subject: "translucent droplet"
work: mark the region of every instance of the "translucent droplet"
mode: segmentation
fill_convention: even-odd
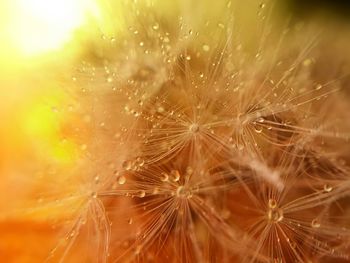
[[[277,207],[277,203],[275,199],[269,199],[268,203],[269,207],[269,208],[273,209]]]
[[[259,125],[254,125],[254,129],[256,133],[262,133],[263,129],[263,127]]]
[[[131,170],[132,166],[132,162],[130,161],[124,161],[122,165],[122,167],[126,170]]]
[[[163,172],[161,174],[161,178],[160,178],[162,182],[167,182],[169,179],[169,175],[167,173]]]
[[[208,52],[210,50],[210,46],[206,44],[205,43],[202,47],[203,51]]]
[[[186,168],[186,174],[188,175],[192,175],[193,173],[193,168],[189,166]]]
[[[176,194],[177,197],[182,198],[190,198],[192,196],[191,192],[187,187],[183,186],[179,186],[177,189]]]
[[[311,226],[314,228],[318,228],[322,225],[321,224],[318,220],[319,219],[313,219],[311,223]]]
[[[265,9],[265,3],[260,3],[259,6],[259,8],[263,9],[264,7]]]
[[[330,185],[326,184],[324,186],[324,191],[327,192],[331,192],[333,189],[334,188]]]
[[[145,197],[146,193],[144,190],[141,190],[138,195],[141,199],[142,198]]]
[[[144,42],[141,41],[139,44],[142,48],[144,46]]]
[[[143,159],[139,157],[136,159],[137,166],[138,165],[140,167],[142,167],[145,163],[144,159]]]
[[[303,65],[306,67],[311,65],[312,61],[311,59],[306,59],[303,61]]]
[[[256,121],[260,123],[262,123],[266,120],[262,117],[259,117],[259,119],[258,117]]]
[[[195,133],[197,133],[199,130],[199,125],[195,123],[194,123],[192,124],[191,124],[189,128],[190,132]]]
[[[271,221],[276,223],[282,221],[284,217],[283,214],[283,210],[281,209],[270,209],[268,212],[268,219]]]
[[[323,86],[320,84],[319,83],[316,87],[316,90],[318,90],[322,89]]]
[[[171,173],[173,177],[173,181],[176,182],[180,180],[180,174],[178,170],[174,170],[172,171],[171,172]]]
[[[190,61],[191,60],[191,56],[189,55],[188,55],[185,57],[187,61]]]
[[[100,182],[100,178],[97,174],[97,176],[95,176],[94,180],[95,184],[99,184]]]
[[[159,29],[159,25],[160,24],[156,23],[151,27],[155,30],[158,30]]]
[[[125,176],[119,176],[118,179],[118,184],[122,185],[125,184],[126,180]]]
[[[218,27],[222,28],[223,30],[225,27],[226,26],[222,23],[218,23]]]
[[[133,223],[133,219],[131,218],[128,219],[128,224],[131,225]]]
[[[93,192],[89,195],[93,198],[97,198],[98,194],[97,196],[97,192]]]
[[[157,108],[157,112],[159,113],[163,113],[165,111],[164,107],[160,106]]]

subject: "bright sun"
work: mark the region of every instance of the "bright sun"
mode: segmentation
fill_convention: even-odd
[[[35,55],[59,48],[71,38],[74,31],[85,23],[88,17],[96,15],[97,11],[97,7],[92,0],[14,0],[10,2],[11,8],[11,15],[9,19],[6,19],[7,26],[7,33],[13,45],[17,48],[25,55]]]

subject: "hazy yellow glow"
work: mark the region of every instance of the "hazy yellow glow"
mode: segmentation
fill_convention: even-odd
[[[6,24],[2,31],[6,31],[9,43],[17,49],[24,55],[30,56],[39,54],[60,48],[64,44],[71,39],[74,31],[86,23],[89,17],[98,15],[98,9],[96,4],[91,0],[8,0],[9,9],[10,15],[1,19],[1,23]]]

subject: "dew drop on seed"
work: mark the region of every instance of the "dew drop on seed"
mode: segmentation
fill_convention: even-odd
[[[262,117],[259,117],[256,121],[260,123],[262,123],[266,120]]]
[[[313,219],[311,223],[311,226],[314,228],[319,228],[321,225],[319,221],[317,220],[319,219]]]
[[[325,184],[323,188],[325,192],[331,192],[333,189],[331,185]]]
[[[130,161],[124,161],[122,165],[122,167],[126,170],[131,170],[132,166],[132,162]]]
[[[322,89],[323,86],[320,84],[319,83],[316,87],[316,90],[318,90]]]
[[[203,51],[208,52],[210,50],[210,46],[206,44],[205,43],[202,47]]]
[[[176,182],[178,182],[180,179],[180,174],[178,170],[173,170],[171,173],[173,177],[173,181]]]
[[[222,28],[223,30],[225,27],[226,26],[222,23],[218,23],[218,27]]]
[[[126,180],[125,176],[119,176],[118,179],[118,184],[122,185],[125,184]]]
[[[270,209],[268,212],[268,219],[271,221],[276,223],[282,221],[284,217],[283,212],[283,210],[281,209]]]
[[[258,125],[255,125],[254,129],[256,133],[260,133],[258,134],[262,133],[263,129],[263,127]]]
[[[153,30],[158,30],[159,29],[159,25],[160,24],[156,23],[152,26]]]
[[[273,209],[277,207],[277,203],[275,199],[269,199],[268,203],[269,207],[269,208]]]
[[[192,124],[191,124],[189,128],[190,132],[195,133],[197,133],[199,130],[199,125],[195,123],[194,123]]]
[[[167,182],[169,179],[169,177],[167,173],[163,172],[162,174],[161,172],[161,178],[160,178],[162,182]]]

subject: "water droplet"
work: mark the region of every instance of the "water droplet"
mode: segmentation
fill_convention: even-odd
[[[178,170],[173,170],[172,169],[171,174],[173,178],[173,181],[176,182],[178,182],[180,179],[180,174]]]
[[[186,174],[188,175],[192,175],[193,173],[193,168],[189,166],[186,168]]]
[[[256,121],[260,123],[262,123],[266,120],[262,117],[259,117],[259,119],[258,117]]]
[[[145,163],[144,159],[143,159],[139,157],[136,159],[136,164],[140,167],[142,167]]]
[[[97,174],[97,176],[95,176],[94,180],[95,184],[99,184],[100,180],[100,178]]]
[[[176,196],[180,198],[190,198],[192,196],[191,192],[187,187],[183,186],[179,186],[176,191]]]
[[[160,24],[156,23],[151,27],[155,30],[158,30],[159,29],[159,25]]]
[[[124,161],[122,165],[122,167],[126,170],[131,170],[132,166],[132,162],[130,161]]]
[[[208,52],[210,50],[210,46],[206,44],[205,43],[202,47],[203,51]]]
[[[263,129],[263,127],[259,125],[255,124],[254,127],[255,132],[258,133],[262,133]]]
[[[139,44],[142,48],[144,46],[144,42],[141,41]]]
[[[277,207],[277,203],[275,199],[269,199],[268,203],[269,207],[269,208],[273,209]]]
[[[125,176],[119,176],[118,179],[118,184],[122,185],[125,184],[126,180]]]
[[[333,188],[331,185],[327,184],[325,184],[323,189],[324,189],[325,192],[330,192],[334,189]]]
[[[283,215],[283,210],[281,209],[270,209],[268,212],[268,219],[273,222],[276,223],[282,221],[284,216]]]
[[[311,59],[306,59],[303,61],[303,65],[306,67],[311,65],[312,61]]]
[[[322,89],[323,86],[320,84],[319,83],[316,87],[316,90],[318,90]]]
[[[265,3],[260,3],[259,6],[259,8],[263,9],[264,7],[265,9]]]
[[[141,199],[142,198],[145,197],[146,193],[144,190],[141,190],[138,195]]]
[[[311,223],[311,226],[314,228],[318,228],[322,225],[321,224],[318,220],[319,219],[313,219]]]
[[[89,195],[93,198],[97,198],[98,194],[97,196],[97,192],[93,192]]]
[[[195,123],[194,123],[190,125],[189,130],[189,131],[193,133],[197,133],[199,130],[199,125]]]
[[[218,23],[218,27],[222,28],[223,30],[225,27],[226,26],[222,23]]]
[[[169,175],[167,173],[163,172],[161,174],[161,178],[160,178],[162,182],[167,182],[169,179]]]
[[[164,107],[160,106],[157,108],[157,112],[159,113],[163,113],[165,111]]]
[[[131,225],[133,223],[133,219],[131,218],[128,219],[128,224]]]
[[[186,55],[186,57],[185,57],[187,61],[190,61],[191,60],[191,56],[190,55]]]

